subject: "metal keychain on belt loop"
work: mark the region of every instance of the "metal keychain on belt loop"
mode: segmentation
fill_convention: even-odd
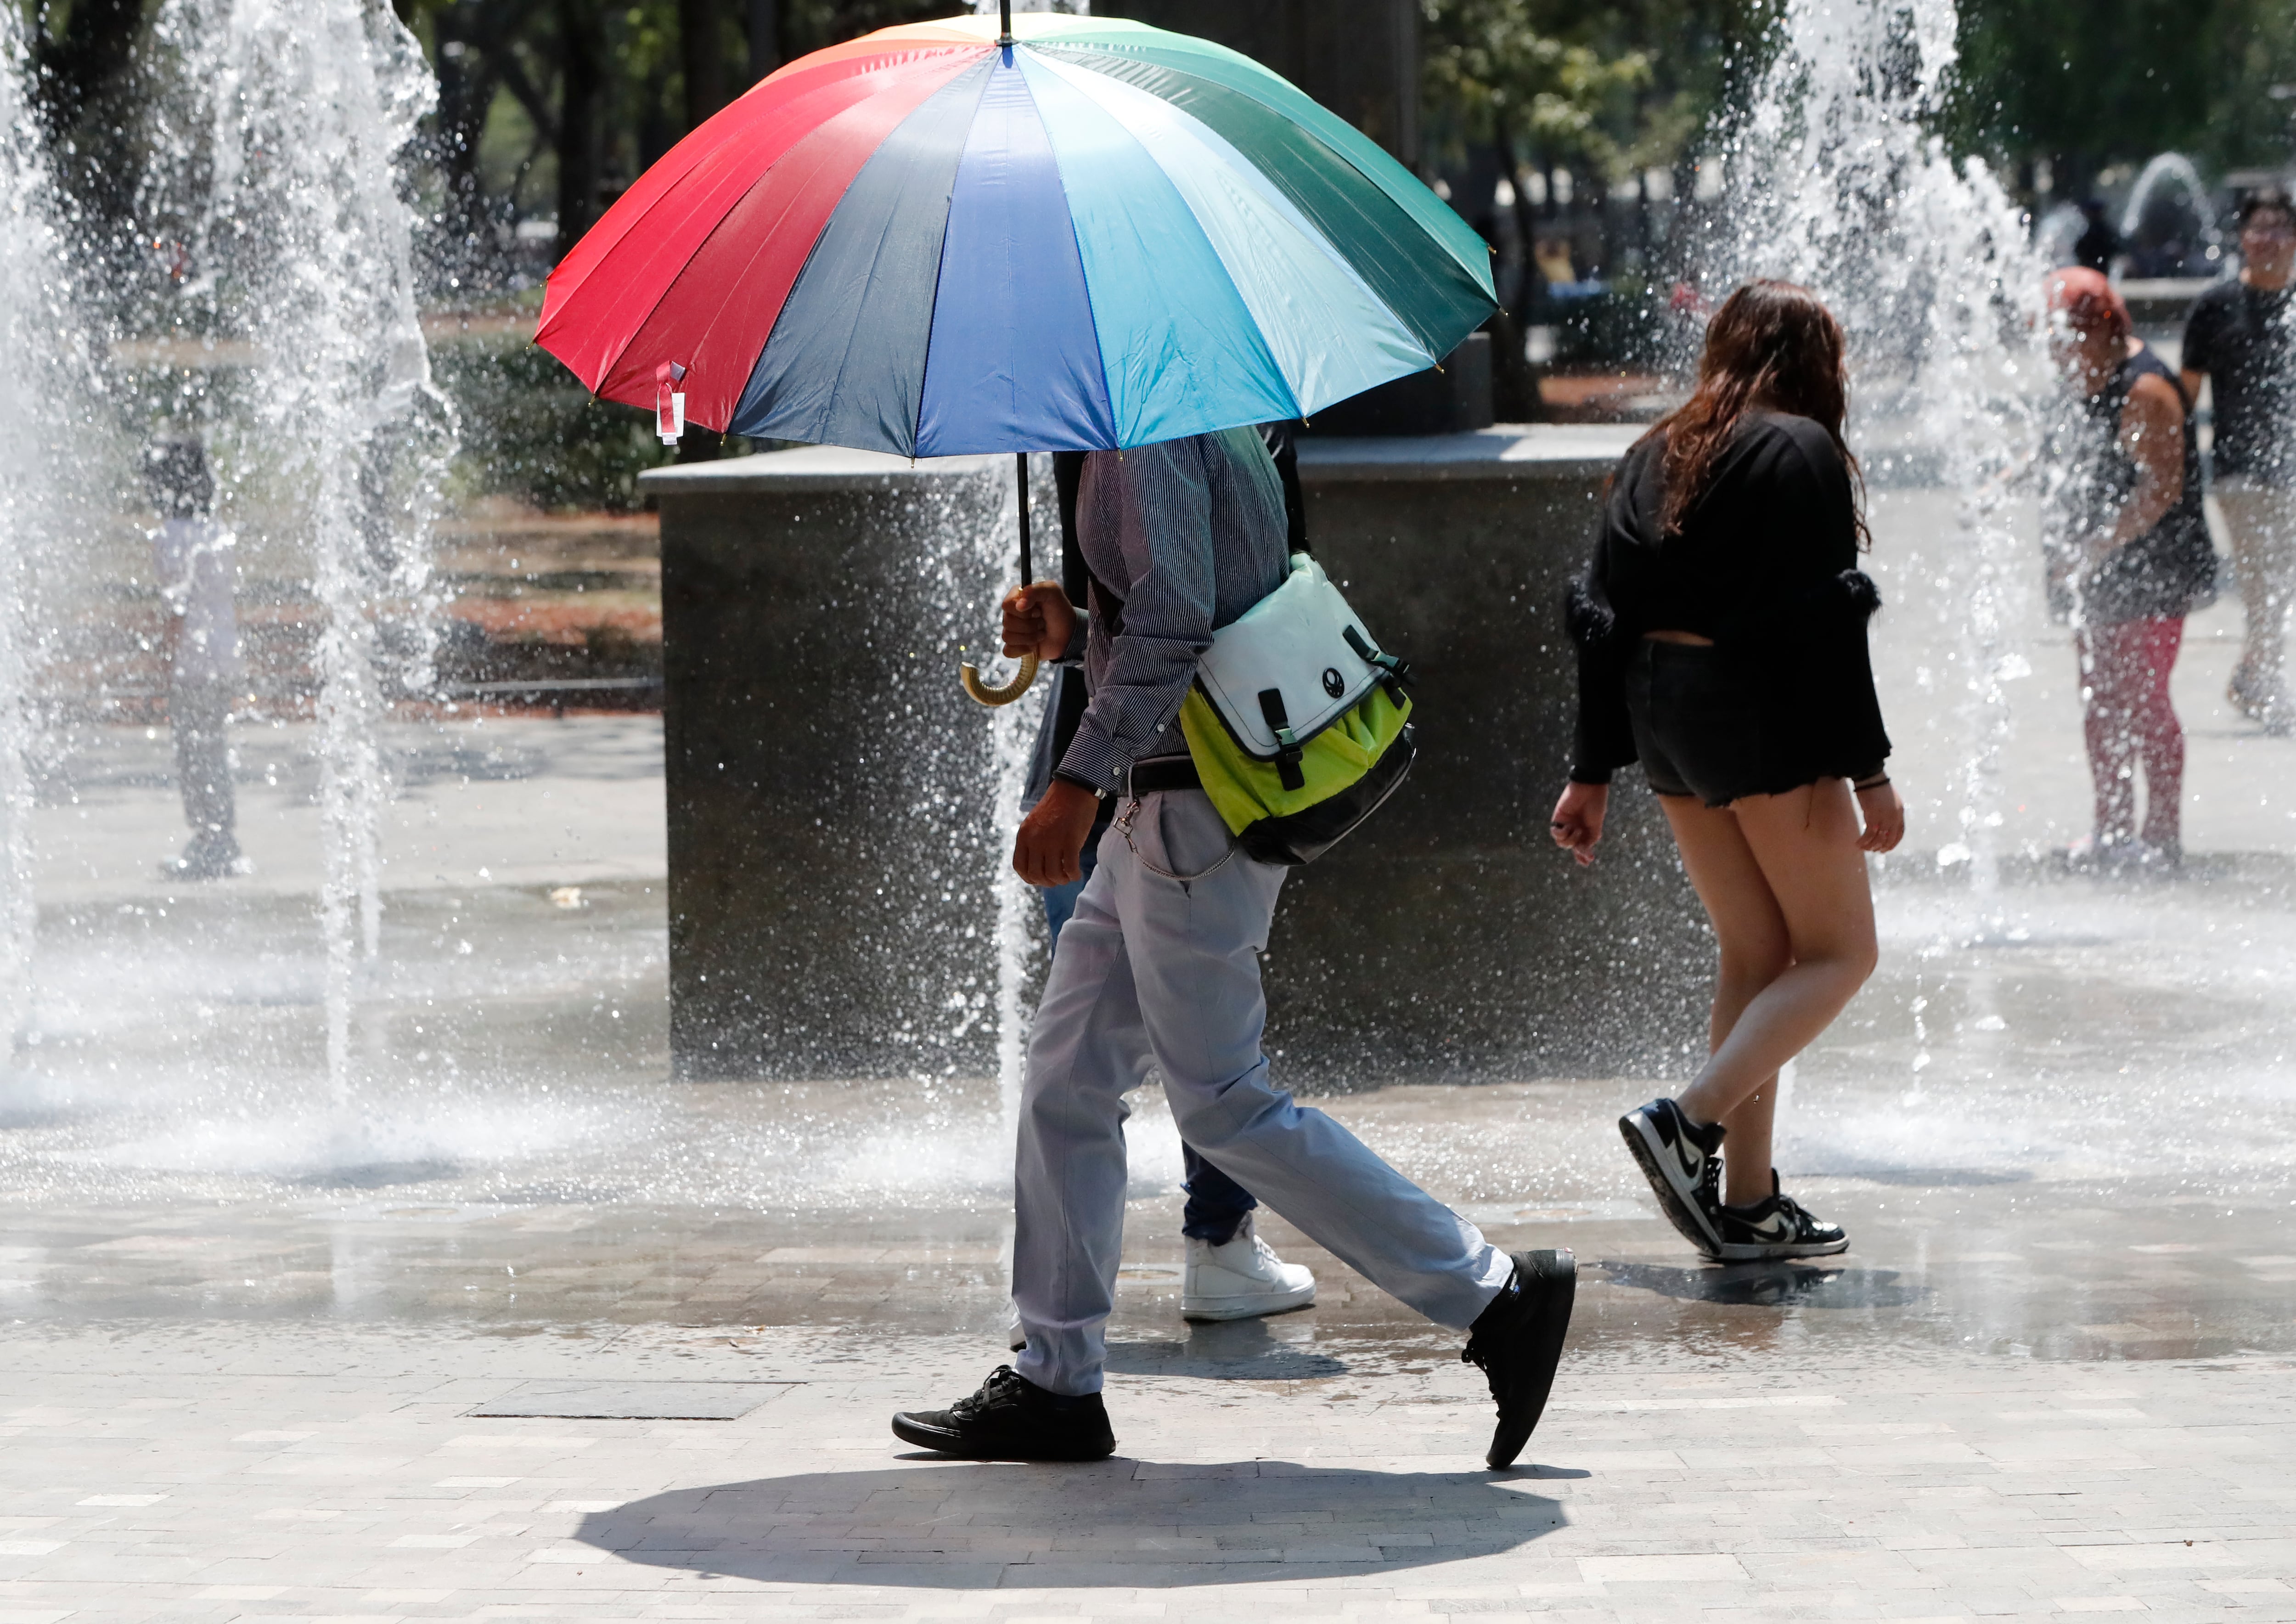
[[[1172,873],[1146,857],[1134,841],[1132,825],[1135,816],[1142,806],[1142,799],[1135,794],[1116,820],[1116,827],[1122,833],[1128,846],[1140,864],[1152,874],[1185,884],[1205,878],[1223,866],[1234,857],[1237,848],[1232,837],[1226,850],[1219,859],[1207,868],[1193,875],[1185,875]]]

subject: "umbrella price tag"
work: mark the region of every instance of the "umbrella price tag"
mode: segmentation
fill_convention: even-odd
[[[682,435],[685,419],[685,393],[675,387],[686,374],[687,369],[680,364],[667,361],[657,367],[657,431],[664,445],[675,444]]]

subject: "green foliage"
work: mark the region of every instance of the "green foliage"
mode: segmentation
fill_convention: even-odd
[[[795,56],[883,28],[947,16],[970,7],[961,0],[783,0],[784,56]]]
[[[637,507],[636,475],[670,459],[654,433],[650,414],[593,398],[558,360],[535,346],[476,341],[442,344],[432,354],[434,374],[460,409],[463,439],[456,472],[465,496],[507,495],[545,509],[630,511]]]
[[[1666,321],[1663,297],[1643,279],[1628,275],[1615,275],[1601,294],[1573,299],[1562,308],[1555,324],[1555,361],[1565,367],[1592,365],[1659,365],[1677,358],[1679,334]]]
[[[2295,103],[2284,92],[2296,78],[2296,9],[2286,0],[1968,0],[1963,11],[1963,59],[1954,132],[1962,144],[2011,156],[2071,159],[2088,166],[2140,160],[2162,150],[2181,150],[2218,168],[2284,163],[2289,158]]]
[[[1633,126],[1620,134],[1624,168],[1679,167],[1693,155],[1718,111],[1740,91],[1761,56],[1760,44],[1773,11],[1763,0],[1621,0],[1602,10],[1581,4],[1573,8],[1590,16],[1589,25],[1612,51],[1638,47],[1648,55],[1650,72],[1633,97]]]
[[[1424,0],[1423,86],[1429,109],[1439,117],[1450,141],[1459,146],[1515,138],[1557,157],[1590,159],[1608,168],[1616,146],[1602,119],[1611,102],[1648,78],[1649,58],[1639,50],[1608,58],[1592,45],[1547,31],[1530,0]]]
[[[1456,163],[1468,145],[1497,143],[1510,149],[1511,162],[1529,157],[1615,180],[1645,167],[1675,163],[1693,145],[1722,95],[1742,44],[1758,33],[1759,0],[1628,0],[1599,6],[1582,0],[1423,0],[1423,82],[1427,127],[1443,158]]]

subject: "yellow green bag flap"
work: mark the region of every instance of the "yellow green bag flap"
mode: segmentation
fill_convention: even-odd
[[[1398,707],[1383,685],[1376,687],[1358,704],[1305,743],[1299,766],[1304,782],[1299,790],[1283,789],[1277,763],[1255,760],[1242,750],[1200,688],[1191,688],[1179,712],[1183,731],[1203,788],[1232,833],[1237,835],[1264,819],[1282,817],[1309,808],[1357,784],[1401,734],[1413,710],[1407,695]]]

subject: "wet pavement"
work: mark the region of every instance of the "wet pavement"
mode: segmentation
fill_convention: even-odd
[[[890,1408],[965,1391],[1000,1357],[1009,1217],[994,1085],[978,1079],[767,1087],[668,1083],[657,722],[642,718],[457,723],[401,732],[383,953],[362,982],[354,1097],[323,1087],[308,734],[273,727],[242,740],[242,814],[258,874],[211,888],[169,888],[152,867],[176,843],[164,735],[90,734],[35,829],[46,866],[30,1047],[0,1104],[0,1620],[1285,1617],[1937,1618],[2111,1611],[2296,1619],[2295,1390],[2296,742],[2266,739],[2222,707],[2233,611],[2196,617],[2177,690],[2194,740],[2188,865],[2177,878],[2073,874],[2054,855],[2087,815],[2067,652],[2030,627],[1993,887],[1953,860],[1955,733],[1919,705],[1891,698],[1914,834],[1882,871],[1882,971],[1792,1079],[1779,1161],[1796,1193],[1853,1234],[1844,1258],[1778,1267],[1705,1267],[1653,1214],[1610,1122],[1664,1082],[1598,1078],[1328,1094],[1320,1103],[1509,1246],[1570,1245],[1582,1261],[1579,1305],[1556,1405],[1516,1472],[1479,1470],[1488,1415],[1453,1334],[1425,1326],[1272,1218],[1267,1233],[1323,1283],[1315,1308],[1267,1322],[1191,1328],[1178,1318],[1178,1143],[1152,1100],[1133,1120],[1135,1192],[1110,1361],[1119,1458],[1081,1469],[957,1465],[910,1456],[883,1430]],[[1884,695],[1950,688],[1954,630],[1888,569]]]

